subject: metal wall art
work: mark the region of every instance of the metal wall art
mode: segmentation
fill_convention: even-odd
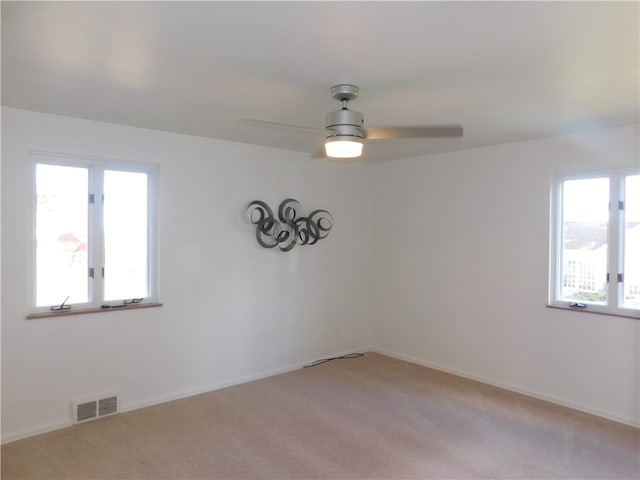
[[[278,246],[281,251],[289,251],[296,245],[312,245],[327,237],[333,225],[333,218],[328,211],[320,209],[314,210],[307,216],[302,216],[302,206],[297,200],[290,198],[285,200],[279,205],[277,219],[268,205],[264,202],[256,200],[248,204],[247,215],[251,223],[256,226],[256,237],[259,244],[265,248],[273,248]]]

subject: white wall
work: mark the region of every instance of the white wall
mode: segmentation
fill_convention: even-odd
[[[547,309],[549,190],[552,175],[557,172],[639,165],[638,125],[483,148],[377,165],[375,169],[375,209],[374,213],[376,265],[374,343],[381,351],[529,393],[636,425],[639,421],[639,321],[632,319]]]
[[[5,108],[2,115],[2,441],[70,424],[70,399],[89,393],[118,389],[124,410],[292,368],[313,359],[374,345],[381,351],[554,400],[629,423],[639,423],[639,325],[637,320],[547,309],[548,199],[551,174],[576,168],[638,165],[638,126],[503,145],[375,165],[311,162],[303,154]],[[160,167],[161,308],[26,321],[30,303],[28,298],[31,227],[29,149],[158,163]],[[247,202],[259,198],[274,206],[288,195],[299,199],[305,208],[324,207],[333,213],[336,224],[329,237],[317,245],[284,254],[257,247],[252,229],[242,220]]]
[[[75,397],[114,389],[120,392],[121,408],[128,409],[287,369],[318,358],[369,346],[372,287],[371,169],[361,164],[339,165],[309,160],[307,155],[201,138],[4,108],[2,116],[2,441],[70,424],[70,401]],[[31,204],[29,149],[160,164],[160,290],[163,308],[30,320],[24,318],[30,312]],[[245,206],[253,199],[265,200],[273,207],[289,196],[299,199],[305,209],[325,208],[333,214],[335,225],[328,238],[313,246],[297,247],[289,254],[258,247],[252,227],[244,221]]]

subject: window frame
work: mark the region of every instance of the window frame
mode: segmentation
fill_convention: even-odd
[[[147,272],[148,294],[142,301],[125,308],[135,308],[153,306],[159,306],[158,231],[158,188],[159,164],[117,160],[86,156],[55,153],[31,150],[29,154],[31,162],[31,199],[32,207],[31,236],[32,240],[31,249],[30,307],[31,313],[28,317],[32,318],[98,311],[112,311],[112,307],[123,307],[125,298],[112,301],[104,301],[104,281],[100,273],[104,263],[104,254],[103,203],[97,199],[102,199],[104,172],[108,170],[147,174]],[[91,279],[87,271],[88,302],[71,304],[71,310],[51,311],[52,305],[37,306],[37,247],[36,243],[37,221],[37,164],[42,164],[86,168],[88,172],[88,184],[89,194],[93,193],[95,200],[88,213],[87,249],[89,267],[94,267],[94,275]]]
[[[618,273],[624,273],[624,246],[625,210],[617,207],[619,201],[626,201],[624,189],[625,177],[633,175],[639,175],[640,171],[633,168],[613,169],[586,171],[578,173],[566,173],[554,175],[551,185],[550,206],[548,302],[548,307],[640,319],[640,309],[629,307],[623,305],[624,283],[617,280]],[[562,299],[563,225],[563,185],[565,181],[594,179],[597,178],[609,178],[609,205],[607,247],[607,270],[609,278],[606,289],[607,293],[607,299],[605,304],[592,303],[587,301],[579,302],[580,307],[570,306],[573,302]],[[580,280],[576,271],[575,280],[577,284]]]

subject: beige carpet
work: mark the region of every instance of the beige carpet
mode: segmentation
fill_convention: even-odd
[[[356,359],[338,360],[314,367],[111,417],[8,444],[2,447],[2,478],[77,479],[121,479],[128,478],[173,479],[214,478],[243,479],[285,478],[290,479],[335,478],[492,479],[507,478],[638,479],[640,475],[640,431],[634,428],[412,364],[371,353]]]

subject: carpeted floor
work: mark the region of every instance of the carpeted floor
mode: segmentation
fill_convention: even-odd
[[[383,479],[638,479],[640,475],[640,430],[624,425],[371,352],[361,358],[341,360],[91,422],[12,443],[2,446],[2,479],[115,479],[136,478],[159,479],[313,479],[318,478]]]

